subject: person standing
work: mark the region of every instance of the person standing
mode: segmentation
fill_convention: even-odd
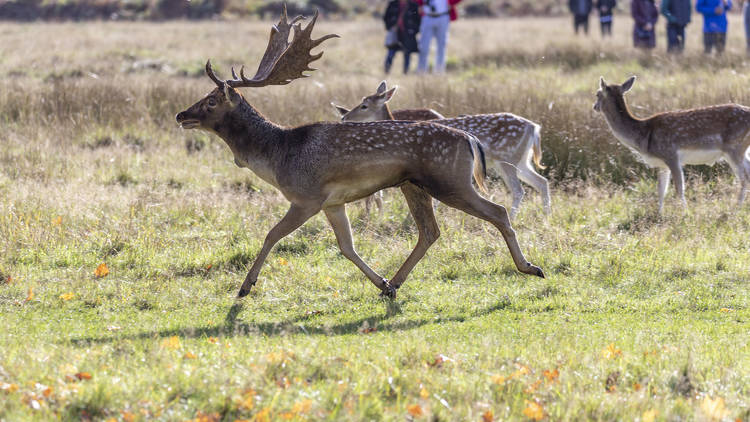
[[[631,11],[634,21],[633,41],[636,48],[652,49],[656,46],[655,29],[655,25],[658,19],[659,13],[655,4],[655,0],[632,0],[631,7]]]
[[[589,15],[592,9],[592,0],[569,0],[569,8],[574,18],[574,30],[577,35],[579,31],[579,28],[583,28],[584,34],[588,35],[589,21]]]
[[[684,51],[685,43],[685,28],[691,20],[692,9],[691,0],[662,0],[660,8],[662,13],[667,20],[667,51],[671,53],[680,53]]]
[[[732,8],[732,0],[698,0],[696,4],[696,10],[703,15],[704,19],[703,33],[704,37],[704,52],[709,55],[714,48],[719,55],[723,52],[726,44],[726,35],[728,24],[726,12]]]
[[[599,11],[601,32],[602,38],[612,35],[612,31],[613,11],[616,6],[616,0],[597,0],[596,5],[596,9]]]
[[[743,16],[745,31],[746,39],[746,43],[747,53],[750,54],[750,0],[745,0],[743,10]]]
[[[386,46],[388,50],[385,61],[385,73],[389,74],[395,56],[398,51],[402,51],[404,56],[403,73],[407,74],[409,70],[411,54],[415,52],[419,51],[416,37],[419,31],[421,19],[418,4],[412,0],[390,0],[383,18],[385,26],[389,33],[386,37]]]
[[[436,38],[437,48],[436,58],[434,68],[434,73],[444,73],[446,67],[445,60],[447,39],[450,22],[457,20],[457,12],[454,6],[463,0],[417,0],[422,18],[420,28],[419,56],[418,73],[426,73],[428,69],[430,46],[433,38]]]

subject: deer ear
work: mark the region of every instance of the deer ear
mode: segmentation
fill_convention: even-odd
[[[385,80],[382,80],[377,89],[376,94],[380,94],[386,91],[387,87],[387,84]]]
[[[607,85],[603,77],[604,76],[600,76],[600,79],[599,83],[600,89],[604,90],[605,89]]]
[[[391,99],[395,93],[398,87],[396,85],[389,90],[385,92],[384,91],[383,97],[384,95],[384,101],[382,102],[387,102],[391,100]]]
[[[341,106],[334,104],[336,103],[331,103],[331,104],[340,116],[342,117],[345,115],[349,112],[349,110]]]
[[[636,79],[636,76],[631,76],[622,86],[622,92],[624,93],[629,91],[632,87]]]
[[[239,93],[236,90],[225,83],[223,87],[224,94],[226,99],[233,107],[239,104],[241,97]]]

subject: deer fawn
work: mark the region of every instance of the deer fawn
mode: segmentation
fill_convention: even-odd
[[[470,115],[455,118],[440,118],[431,121],[438,124],[465,131],[477,137],[486,153],[512,194],[511,219],[516,216],[525,193],[518,177],[541,193],[545,212],[549,213],[551,203],[547,179],[537,173],[531,161],[541,168],[541,141],[539,125],[521,117],[508,113],[496,113],[498,114]],[[391,112],[388,103],[398,87],[388,89],[385,80],[379,86],[375,94],[365,97],[359,105],[350,110],[340,106],[334,105],[344,121],[419,120],[419,116],[431,116],[438,113],[428,109]]]
[[[242,68],[239,78],[232,69],[233,79],[220,80],[213,71],[209,60],[206,64],[206,73],[217,87],[202,99],[175,117],[184,129],[201,129],[216,134],[227,143],[238,166],[249,168],[259,177],[278,189],[292,204],[285,216],[269,232],[239,292],[238,297],[246,296],[257,280],[263,263],[274,245],[322,209],[332,227],[342,254],[354,263],[384,295],[393,298],[409,273],[439,236],[439,230],[431,206],[431,197],[490,222],[498,228],[506,241],[516,266],[520,272],[544,277],[542,270],[528,262],[523,255],[505,209],[481,197],[472,187],[472,177],[483,187],[481,147],[473,136],[443,126],[426,123],[394,122],[359,123],[319,123],[290,128],[278,126],[265,118],[243,98],[236,88],[287,84],[304,76],[303,71],[311,71],[310,64],[323,54],[311,55],[310,50],[336,35],[327,35],[314,41],[310,36],[317,16],[303,29],[296,17],[290,24],[284,7],[279,23],[273,27],[268,46],[255,77],[247,79]],[[401,188],[419,231],[417,245],[390,282],[370,268],[355,251],[345,204],[365,197],[393,185]],[[288,37],[292,27],[294,31],[291,44]]]
[[[661,213],[671,173],[677,194],[685,208],[683,164],[712,164],[721,159],[728,161],[735,175],[742,182],[737,202],[742,205],[750,177],[750,162],[747,156],[747,151],[750,144],[750,108],[732,104],[660,113],[645,119],[638,119],[630,112],[623,95],[633,87],[636,77],[632,76],[622,85],[613,84],[609,85],[601,78],[594,110],[602,113],[612,132],[619,141],[634,152],[647,165],[658,168],[659,213]]]

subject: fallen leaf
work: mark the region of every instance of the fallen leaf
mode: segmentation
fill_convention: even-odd
[[[642,389],[642,385],[640,383],[636,382],[634,383],[633,383],[632,387],[634,391],[640,391]]]
[[[190,352],[188,352],[182,357],[185,359],[197,359],[197,357],[194,353]]]
[[[424,413],[422,407],[418,404],[412,404],[407,407],[407,411],[411,416],[416,417],[422,416]]]
[[[80,373],[76,373],[75,376],[78,380],[89,380],[93,377],[92,376],[90,373],[86,372],[78,372]]]
[[[308,399],[301,401],[294,404],[291,411],[297,414],[304,414],[309,413],[312,407],[312,400]]]
[[[42,395],[46,398],[48,398],[52,395],[54,391],[52,387],[48,387],[42,391]]]
[[[64,301],[68,301],[74,298],[75,294],[71,292],[66,293],[62,294],[58,297]]]
[[[52,225],[58,226],[62,224],[62,218],[61,216],[57,216],[57,217],[52,219],[51,222]]]
[[[721,308],[720,311],[724,313],[727,313],[732,312],[732,309],[730,308]]]
[[[205,268],[206,271],[208,271],[212,268],[212,264],[208,264]]]
[[[492,410],[487,410],[482,416],[482,422],[493,422],[494,418],[494,414],[493,414]]]
[[[253,409],[254,405],[254,397],[256,393],[255,391],[251,389],[244,392],[238,404],[240,409],[249,410]]]
[[[616,348],[614,343],[610,343],[606,348],[602,349],[601,354],[602,357],[606,359],[613,359],[618,356],[619,356],[623,355],[621,350]]]
[[[109,270],[106,264],[107,263],[101,263],[96,269],[93,275],[97,278],[101,278],[105,277],[109,274]]]
[[[208,337],[207,341],[212,344],[217,344],[218,342],[218,338],[214,337]]]
[[[509,377],[510,378],[517,378],[523,375],[526,375],[530,373],[530,369],[526,366],[521,364],[516,364],[519,369],[513,372]]]
[[[450,358],[442,354],[438,354],[435,358],[432,363],[427,364],[431,367],[442,367],[443,364],[447,362],[453,362],[453,359]]]
[[[427,399],[429,396],[429,392],[424,388],[422,388],[419,394],[422,399]]]
[[[29,302],[33,300],[35,295],[33,289],[35,288],[32,286],[30,286],[27,293],[27,297],[25,300],[25,302]]]
[[[501,375],[495,375],[491,377],[491,379],[493,383],[498,385],[502,385],[505,383],[506,379],[507,378]]]
[[[545,370],[543,371],[543,375],[547,380],[548,382],[552,382],[556,380],[559,376],[559,372],[557,368],[552,370]]]
[[[0,383],[0,391],[3,391],[7,393],[13,393],[17,391],[18,391],[19,387],[17,384],[4,383]]]
[[[523,410],[523,414],[530,419],[536,421],[541,421],[544,417],[544,410],[542,406],[535,402],[527,400],[525,400],[526,406],[527,407]]]
[[[377,328],[375,327],[367,327],[369,328],[364,328],[359,331],[363,334],[367,334],[372,333],[377,331]]]
[[[642,414],[642,422],[654,422],[657,415],[658,415],[658,411],[654,409],[646,411]]]
[[[527,393],[532,393],[538,389],[542,382],[542,379],[539,379],[532,384],[527,387],[524,391]]]
[[[179,337],[175,336],[172,336],[162,341],[162,347],[174,350],[181,348],[181,343]]]
[[[605,390],[608,392],[612,392],[616,391],[616,388],[619,382],[620,373],[619,371],[615,371],[610,373],[609,373],[605,382]]]
[[[256,422],[270,422],[270,409],[268,408],[264,408],[254,416],[253,421]]]
[[[284,266],[288,265],[288,261],[285,258],[281,257],[279,258],[278,259],[278,263],[283,266]]]
[[[192,421],[197,422],[218,422],[222,419],[218,413],[206,414],[200,411],[198,411],[194,420]]]
[[[712,399],[706,396],[702,401],[700,405],[701,409],[708,418],[712,420],[720,420],[727,416],[729,412],[725,407],[725,403],[723,398],[719,397]]]

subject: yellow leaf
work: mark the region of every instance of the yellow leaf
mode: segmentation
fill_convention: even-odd
[[[642,385],[639,383],[635,382],[632,387],[634,391],[640,391],[642,389]]]
[[[542,379],[540,379],[535,382],[527,387],[524,391],[527,393],[533,393],[541,384],[542,383]]]
[[[606,359],[613,359],[618,356],[619,356],[623,355],[621,350],[616,348],[614,344],[615,343],[610,343],[606,348],[602,349],[601,354],[602,357]]]
[[[256,393],[254,390],[246,390],[243,394],[238,404],[239,408],[247,410],[253,409],[254,405],[254,397]]]
[[[494,418],[494,414],[493,414],[492,410],[487,410],[482,416],[482,422],[493,422]]]
[[[292,409],[292,412],[299,414],[303,414],[307,413],[311,410],[312,406],[312,400],[308,399],[307,399],[300,402],[295,403]]]
[[[254,422],[270,422],[270,409],[268,408],[264,408],[254,416]]]
[[[725,407],[725,403],[723,398],[719,397],[712,399],[706,396],[702,401],[700,406],[705,415],[710,419],[715,420],[720,420],[727,416],[729,412]]]
[[[101,263],[96,269],[93,275],[97,278],[101,278],[105,277],[109,274],[109,270],[106,264],[107,263]]]
[[[208,337],[207,341],[212,344],[214,344],[218,343],[218,338],[214,337]]]
[[[121,414],[122,414],[122,418],[124,422],[135,422],[135,414],[132,413],[127,411],[122,411]]]
[[[62,294],[58,297],[64,301],[68,301],[74,298],[74,293],[70,292]]]
[[[173,350],[177,350],[177,349],[181,348],[181,343],[179,337],[175,336],[172,336],[162,341],[162,347],[165,348]]]
[[[544,377],[546,378],[548,382],[552,382],[556,380],[559,376],[559,372],[557,368],[553,370],[544,370],[543,373]]]
[[[498,385],[502,385],[505,383],[506,379],[507,378],[501,375],[495,375],[491,377],[491,379],[493,383]]]
[[[525,400],[526,404],[526,408],[523,410],[523,414],[530,419],[536,421],[541,421],[544,417],[544,410],[542,406],[535,402],[527,400]]]
[[[42,395],[46,398],[48,398],[52,395],[54,391],[52,387],[47,387],[46,389],[42,391]]]
[[[197,357],[194,353],[190,352],[188,352],[183,356],[185,360],[186,359],[197,359]]]
[[[422,388],[419,394],[422,399],[427,399],[429,396],[429,392],[424,388]]]
[[[658,411],[654,409],[646,411],[642,414],[642,422],[654,422],[657,415],[658,415]]]
[[[58,226],[62,224],[62,217],[60,216],[55,217],[57,218],[52,219],[51,224],[52,222],[52,225]]]
[[[418,404],[412,404],[407,407],[407,411],[411,416],[415,417],[422,416],[424,413],[422,407]]]
[[[290,420],[294,418],[295,416],[295,414],[291,412],[283,412],[279,415],[282,419],[289,420]]]
[[[17,391],[18,391],[19,387],[17,384],[2,383],[1,385],[0,383],[0,391],[3,391],[7,393],[13,393]]]
[[[279,258],[278,259],[278,263],[283,266],[284,266],[288,265],[288,261],[285,258],[281,257]]]
[[[27,293],[27,297],[25,300],[25,302],[29,302],[33,300],[35,295],[33,289],[35,288],[32,286],[30,286]]]
[[[720,311],[726,313],[732,312],[732,309],[730,308],[721,308]]]

